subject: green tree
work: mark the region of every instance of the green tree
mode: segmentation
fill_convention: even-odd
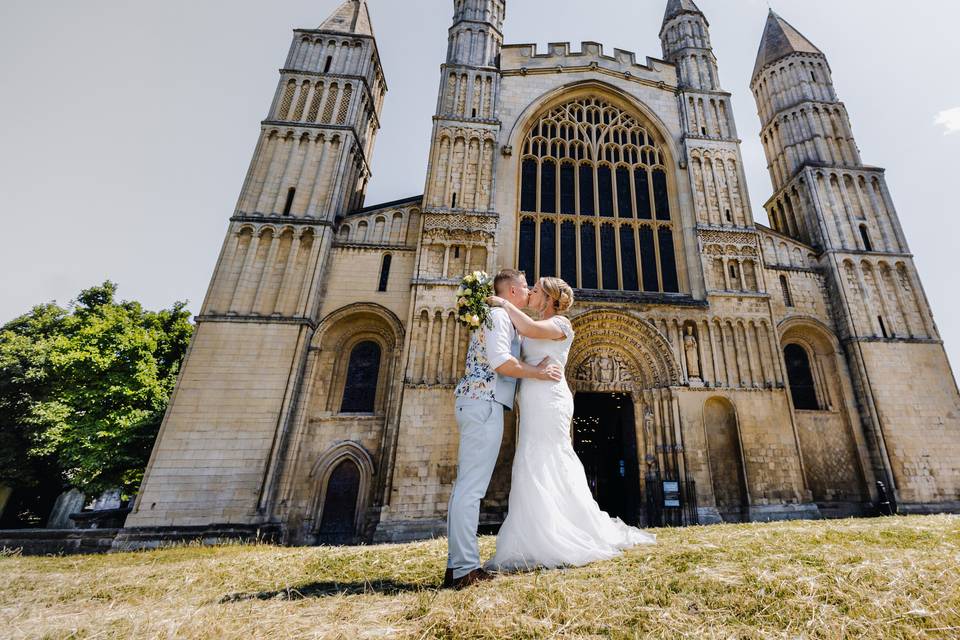
[[[145,311],[138,302],[116,301],[117,286],[110,281],[82,292],[67,310],[53,304],[42,305],[0,328],[0,480],[19,491],[51,482],[52,472],[60,488],[73,486],[90,495],[119,486],[128,497],[137,490],[193,330],[184,302],[158,312]]]

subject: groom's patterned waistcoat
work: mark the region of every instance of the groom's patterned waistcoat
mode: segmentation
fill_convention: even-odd
[[[487,326],[472,332],[467,352],[465,374],[456,387],[455,396],[459,399],[470,399],[486,401],[495,401],[509,409],[513,408],[517,383],[516,379],[497,374],[495,369],[501,366],[512,356],[519,359],[521,350],[520,338],[506,311],[499,308],[491,309],[490,320]]]

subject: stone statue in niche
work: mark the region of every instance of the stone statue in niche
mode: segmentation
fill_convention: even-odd
[[[687,363],[688,378],[690,382],[690,386],[702,386],[701,369],[699,352],[697,339],[693,332],[693,326],[687,325],[685,329],[685,334],[683,338],[684,349]]]
[[[655,419],[652,411],[649,407],[645,409],[643,421],[644,427],[644,441],[645,455],[644,459],[647,466],[647,477],[658,476],[658,466],[656,454],[655,427]]]

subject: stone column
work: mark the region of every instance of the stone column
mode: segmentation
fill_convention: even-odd
[[[278,235],[279,232],[274,232],[271,236],[270,244],[264,266],[260,276],[251,310],[251,315],[261,315],[261,308],[265,296],[267,292],[267,286],[272,277],[276,267],[275,263],[277,253],[281,243],[282,236]],[[269,315],[273,310],[267,310],[265,315]]]
[[[238,299],[244,292],[244,278],[248,277],[258,250],[263,228],[253,230],[250,243],[249,242],[243,263],[238,273],[233,292],[230,298],[230,302],[227,312],[235,315],[239,312],[238,305]]]
[[[290,296],[290,292],[293,285],[292,281],[296,263],[299,254],[302,234],[302,230],[295,234],[291,244],[280,286],[280,290],[274,313],[274,315],[285,315],[288,305],[287,300]]]

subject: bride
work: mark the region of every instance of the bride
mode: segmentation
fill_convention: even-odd
[[[615,557],[624,549],[637,545],[655,543],[655,536],[629,526],[601,511],[590,491],[583,466],[573,449],[570,432],[574,406],[572,395],[564,379],[557,382],[528,379],[521,383],[519,393],[519,437],[513,465],[508,514],[497,537],[495,554],[486,568],[503,571],[582,565]],[[490,305],[504,307],[523,338],[522,357],[525,362],[537,363],[549,356],[564,369],[575,334],[570,321],[562,315],[573,304],[573,290],[560,278],[541,278],[529,295],[529,308],[539,312],[540,320],[533,320],[508,301],[498,297],[488,299]]]

